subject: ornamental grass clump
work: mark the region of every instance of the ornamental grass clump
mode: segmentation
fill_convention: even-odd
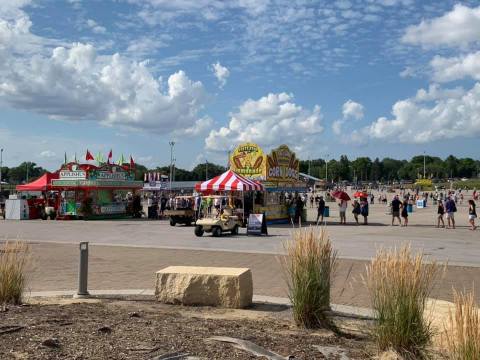
[[[307,328],[324,327],[332,327],[325,313],[330,310],[330,297],[331,281],[338,254],[334,251],[325,229],[316,227],[309,227],[293,230],[292,239],[284,243],[286,254],[283,265],[285,270],[290,298],[293,306],[293,314],[296,324]]]
[[[450,310],[447,322],[445,325],[443,337],[443,343],[447,353],[447,358],[451,360],[480,360],[480,310],[475,301],[473,292],[465,293],[459,293],[454,290],[454,313]]]
[[[432,330],[431,325],[425,314],[426,301],[431,292],[434,279],[437,273],[438,267],[435,263],[426,264],[423,253],[413,255],[409,245],[399,249],[378,251],[375,257],[367,267],[366,272],[365,282],[368,289],[375,318],[373,329],[373,334],[379,350],[384,351],[392,349],[408,359],[421,359],[430,357],[428,350],[432,337]]]
[[[30,258],[30,250],[28,245],[24,242],[19,241],[11,242],[7,241],[0,248],[0,307],[5,308],[7,304],[20,304],[26,285],[26,274],[27,268]]]

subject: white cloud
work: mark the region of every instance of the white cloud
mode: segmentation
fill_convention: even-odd
[[[194,137],[206,134],[211,128],[213,125],[213,119],[207,116],[206,116],[196,120],[196,121],[193,125],[189,127],[184,129],[180,129],[175,131],[175,135],[181,136]]]
[[[166,34],[161,35],[157,35],[153,37],[147,36],[143,36],[130,41],[127,48],[127,52],[133,55],[138,56],[143,56],[151,54],[161,48],[167,47],[169,43],[172,39],[172,37]]]
[[[56,157],[56,153],[50,150],[47,150],[43,151],[39,154],[41,156],[39,157],[48,158]]]
[[[332,124],[332,130],[334,134],[339,135],[343,135],[343,126],[349,119],[353,119],[358,120],[363,119],[364,115],[364,106],[359,103],[349,99],[349,100],[344,103],[342,107],[342,119],[335,120]]]
[[[369,126],[360,131],[362,136],[394,142],[407,143],[425,143],[433,141],[458,137],[471,137],[480,136],[480,83],[476,83],[470,90],[454,89],[442,90],[436,85],[427,90],[419,91],[415,97],[396,102],[392,109],[393,118],[389,119],[382,117],[376,120]]]
[[[344,119],[352,118],[355,119],[362,119],[364,116],[364,107],[363,105],[352,100],[349,100],[343,104],[342,108],[342,112]]]
[[[457,3],[452,10],[439,17],[429,20],[423,20],[420,24],[408,27],[402,38],[402,42],[415,45],[421,45],[426,48],[440,46],[464,47],[472,43],[480,42],[480,6],[475,8],[471,8]]]
[[[87,25],[92,31],[93,32],[97,34],[105,34],[106,32],[106,28],[96,23],[97,22],[91,19],[88,19],[86,22]]]
[[[292,95],[285,93],[271,93],[257,100],[249,99],[239,106],[238,111],[230,114],[230,120],[228,125],[217,130],[212,130],[205,140],[206,149],[212,151],[226,151],[234,144],[249,141],[255,142],[266,147],[285,143],[299,152],[304,152],[308,149],[314,151],[315,144],[323,130],[321,108],[317,105],[311,110],[306,109],[294,103]]]
[[[447,58],[439,56],[435,56],[430,63],[430,65],[433,71],[433,79],[438,82],[448,82],[463,79],[469,77],[476,80],[480,80],[480,51],[461,56]]]
[[[198,113],[203,107],[206,97],[206,93],[201,82],[192,82],[182,70],[171,75],[165,85],[161,78],[155,79],[147,67],[147,62],[135,62],[116,54],[110,56],[97,54],[96,49],[90,44],[75,43],[67,47],[56,47],[48,54],[44,39],[30,34],[31,21],[23,15],[20,19],[8,21],[0,21],[0,34],[3,47],[0,48],[0,59],[4,65],[0,69],[0,101],[15,108],[47,115],[53,118],[69,120],[93,120],[105,125],[118,125],[133,128],[162,132],[193,126],[199,118]]]
[[[223,88],[226,84],[228,76],[229,78],[230,73],[229,69],[227,67],[223,66],[218,62],[216,63],[211,65],[212,70],[216,78],[219,83],[220,88]]]

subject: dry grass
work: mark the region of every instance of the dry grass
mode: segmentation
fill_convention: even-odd
[[[295,229],[292,235],[292,239],[283,244],[287,255],[284,259],[284,269],[286,274],[290,300],[292,301],[294,319],[297,325],[312,328],[324,326],[330,327],[331,325],[324,313],[330,309],[330,299],[331,279],[336,264],[337,254],[333,249],[332,245],[324,228],[314,227]]]
[[[474,299],[474,295],[473,291],[468,293],[459,293],[454,290],[454,302],[455,308],[454,315],[450,309],[442,341],[447,351],[447,358],[451,360],[480,360],[480,310]]]
[[[26,285],[26,273],[30,258],[30,251],[29,247],[25,242],[19,241],[12,242],[6,241],[0,249],[0,306],[4,307],[8,304],[20,304]]]
[[[413,255],[409,245],[402,248],[388,251],[383,249],[377,252],[376,256],[367,267],[365,282],[368,289],[375,316],[375,321],[373,329],[373,334],[379,350],[384,351],[391,349],[396,351],[406,358],[417,359],[428,358],[429,354],[427,350],[432,338],[432,330],[429,322],[424,313],[427,299],[431,291],[434,279],[438,271],[438,267],[435,263],[425,264],[424,254]]]

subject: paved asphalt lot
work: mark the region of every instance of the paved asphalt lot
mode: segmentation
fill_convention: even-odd
[[[6,239],[21,239],[36,243],[47,242],[70,244],[76,244],[81,241],[88,241],[92,244],[138,247],[219,251],[248,253],[281,254],[283,250],[282,243],[289,238],[293,226],[269,226],[269,237],[258,237],[246,236],[243,228],[238,236],[225,235],[220,238],[214,238],[207,234],[200,239],[193,234],[193,227],[178,226],[172,227],[165,221],[148,221],[144,220],[132,221],[36,221],[1,221],[0,226],[0,237]],[[438,229],[434,226],[436,219],[436,208],[417,209],[410,217],[409,227],[390,226],[390,218],[384,205],[376,204],[370,207],[370,225],[366,226],[352,224],[353,216],[347,211],[347,225],[339,225],[335,203],[330,203],[332,216],[327,220],[327,229],[341,258],[365,260],[370,259],[378,248],[384,246],[389,247],[399,245],[409,241],[414,249],[423,249],[431,258],[462,266],[480,267],[480,230],[470,231],[467,226],[466,206],[458,205],[457,229]],[[311,221],[315,219],[315,209],[309,209],[308,217]]]

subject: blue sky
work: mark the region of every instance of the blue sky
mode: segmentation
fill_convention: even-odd
[[[241,141],[255,141],[268,150],[285,142],[304,158],[356,156],[407,158],[423,152],[444,157],[450,154],[478,158],[480,126],[480,7],[477,1],[353,0],[320,1],[288,0],[7,0],[0,3],[0,143],[5,149],[5,164],[11,166],[25,160],[32,160],[52,170],[58,168],[65,155],[83,157],[87,148],[93,153],[113,151],[114,157],[132,154],[137,161],[151,167],[168,164],[170,157],[168,141],[175,139],[175,158],[178,166],[189,168],[205,160],[226,164],[226,153]]]

